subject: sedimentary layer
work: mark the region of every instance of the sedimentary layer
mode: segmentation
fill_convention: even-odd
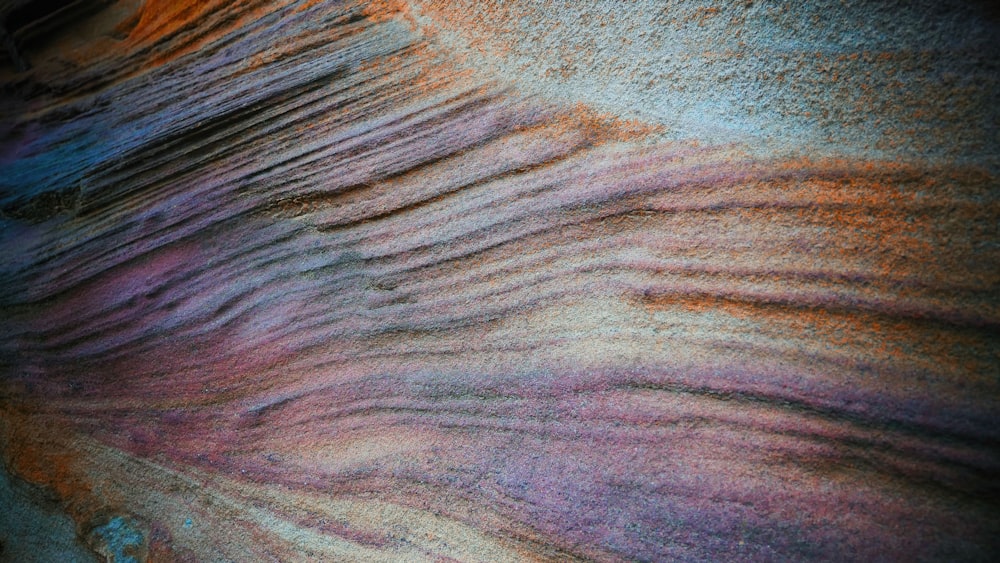
[[[33,69],[7,76],[0,176],[0,441],[10,472],[49,491],[76,523],[80,538],[99,554],[155,560],[480,560],[989,559],[998,546],[1000,255],[995,144],[955,155],[911,143],[896,152],[826,144],[818,151],[790,151],[788,138],[735,136],[737,143],[680,134],[669,120],[644,119],[539,91],[461,51],[476,38],[452,36],[433,3],[300,1],[180,2],[151,0],[90,21],[115,30],[66,50],[68,35],[23,53]],[[983,131],[962,137],[965,145],[996,138],[995,111]]]

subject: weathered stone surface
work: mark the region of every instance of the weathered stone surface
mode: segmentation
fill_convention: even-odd
[[[108,560],[928,560],[991,560],[999,546],[1000,358],[997,18],[983,3],[912,3],[638,2],[628,10],[613,2],[146,1],[112,2],[85,19],[52,21],[47,33],[15,47],[31,69],[3,68],[0,164],[0,441],[7,470],[49,496],[75,524],[79,545]],[[4,546],[40,541],[23,527],[0,530]]]

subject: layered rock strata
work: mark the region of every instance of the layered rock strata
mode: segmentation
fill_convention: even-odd
[[[911,10],[898,29],[868,28],[860,47],[775,40],[787,59],[844,60],[818,75],[798,107],[788,101],[806,86],[745,74],[724,55],[702,53],[747,84],[768,84],[763,101],[714,94],[721,77],[710,73],[628,79],[595,63],[615,57],[611,38],[595,34],[597,58],[568,54],[566,75],[552,74],[548,51],[521,65],[526,45],[573,44],[611,15],[603,1],[577,8],[597,19],[537,36],[524,30],[561,9],[556,2],[480,3],[464,7],[476,28],[440,2],[208,1],[117,2],[82,22],[65,22],[44,41],[16,47],[30,66],[4,70],[0,204],[0,441],[8,471],[42,490],[74,520],[79,540],[104,558],[147,560],[988,560],[997,550],[1000,453],[1000,259],[995,56],[996,20],[983,9],[946,6],[941,17],[970,32],[949,50],[944,35],[930,36],[933,51],[892,51],[892,37],[925,20]],[[766,32],[761,4],[747,3],[730,23],[670,18],[690,47],[707,24]],[[903,77],[898,90],[873,92],[868,106],[836,87],[858,79],[851,64]],[[699,84],[708,112],[668,91]],[[863,128],[883,105],[884,144]],[[644,24],[657,42],[670,41],[670,27]],[[696,14],[702,6],[682,2],[662,13]],[[823,106],[829,114],[813,128],[805,114]],[[812,11],[831,18],[851,9],[830,5]],[[622,98],[607,95],[602,84],[622,84]],[[975,47],[979,64],[955,63]],[[747,107],[771,116],[756,125]],[[954,62],[958,74],[931,79]]]

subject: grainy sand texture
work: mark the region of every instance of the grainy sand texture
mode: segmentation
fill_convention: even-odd
[[[985,1],[841,1],[269,0],[0,0],[0,511],[0,561],[996,561],[1000,546],[1000,13]]]

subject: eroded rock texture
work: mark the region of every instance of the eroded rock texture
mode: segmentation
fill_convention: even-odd
[[[996,556],[1000,526],[1000,355],[997,19],[984,3],[856,3],[542,2],[122,0],[115,2],[6,2],[0,158],[0,444],[21,492],[69,514],[80,544],[106,560],[212,561],[321,560],[988,560]],[[8,523],[4,546],[43,541]]]

